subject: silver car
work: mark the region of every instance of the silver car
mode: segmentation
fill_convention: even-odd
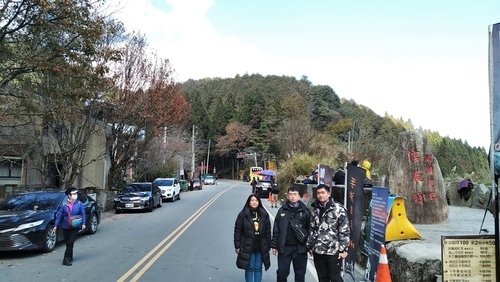
[[[215,177],[211,175],[207,175],[206,177],[205,175],[204,181],[203,181],[205,185],[215,185],[217,184],[216,181]]]

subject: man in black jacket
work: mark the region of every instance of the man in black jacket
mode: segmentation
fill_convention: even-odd
[[[307,251],[306,244],[310,226],[310,212],[302,201],[301,202],[298,188],[294,187],[289,187],[287,193],[287,202],[278,210],[274,223],[273,234],[271,244],[272,252],[275,256],[278,252],[278,258],[277,281],[286,281],[290,271],[290,264],[293,262],[295,277],[295,281],[304,281],[305,277],[307,262]]]

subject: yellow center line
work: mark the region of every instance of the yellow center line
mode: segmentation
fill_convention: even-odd
[[[200,217],[205,210],[218,198],[222,195],[220,194],[211,200],[210,204],[204,207],[203,210],[198,213],[196,217],[191,220],[183,229],[179,231],[177,235],[166,245],[138,272],[132,279],[131,281],[138,281],[141,276],[160,258],[163,253],[167,251],[172,244],[196,221],[198,217]]]
[[[224,193],[237,185],[234,185],[220,192],[198,210],[183,223],[165,238],[137,263],[131,268],[121,277],[116,281],[120,282],[124,282],[128,278],[135,272],[147,261],[151,258],[151,260],[139,270],[137,274],[133,277],[131,281],[137,281],[159,258],[189,227],[195,222],[208,207],[212,204]],[[156,254],[152,259],[151,257],[156,253]],[[161,249],[158,253],[156,252]]]

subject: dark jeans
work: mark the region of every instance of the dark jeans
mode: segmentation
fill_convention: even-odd
[[[278,253],[278,258],[277,281],[280,282],[286,282],[288,276],[290,272],[290,264],[293,263],[293,265],[295,276],[295,282],[301,282],[305,281],[305,277],[307,264],[307,253],[303,253],[299,254],[297,246],[285,245],[283,253]]]
[[[63,229],[63,233],[65,241],[66,247],[66,249],[64,255],[64,259],[67,260],[69,259],[71,262],[73,259],[73,249],[74,243],[78,234],[78,229]]]
[[[338,259],[338,255],[322,255],[313,253],[314,262],[319,282],[342,282],[344,281],[341,275],[342,267],[342,259]]]

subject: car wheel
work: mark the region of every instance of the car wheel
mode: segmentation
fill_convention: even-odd
[[[181,198],[180,193],[181,195],[180,191],[179,194],[177,196],[177,200],[180,200]]]
[[[152,199],[150,199],[149,203],[148,207],[149,206],[147,209],[148,212],[152,212],[154,208],[154,200]]]
[[[121,211],[117,209],[115,209],[115,213],[117,214],[121,213]]]
[[[93,213],[92,213],[89,219],[88,226],[86,232],[88,234],[95,234],[98,228],[98,219],[97,214]]]
[[[54,230],[54,226],[52,224],[48,224],[44,234],[44,239],[42,248],[42,252],[52,252],[57,242],[57,230]]]

